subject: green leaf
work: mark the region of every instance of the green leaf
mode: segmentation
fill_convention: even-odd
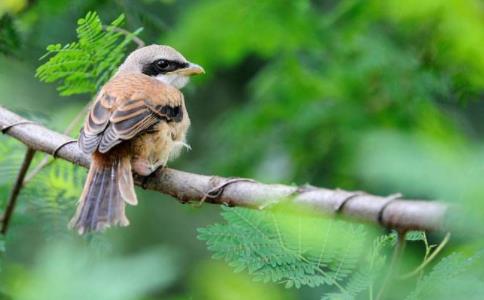
[[[24,201],[34,208],[32,213],[41,220],[41,229],[52,237],[57,237],[70,234],[67,228],[67,224],[82,190],[85,171],[74,165],[64,161],[57,161],[37,175],[33,180],[22,192],[21,196]]]
[[[459,253],[454,253],[444,258],[433,268],[431,272],[422,278],[417,284],[415,289],[405,300],[420,299],[443,299],[441,296],[435,298],[434,293],[446,294],[441,291],[446,291],[450,293],[449,288],[454,289],[459,286],[462,286],[462,282],[460,282],[461,276],[465,276],[468,271],[481,255],[478,254],[469,258]],[[447,297],[451,294],[447,294],[446,299],[453,299],[453,297]],[[477,285],[482,287],[482,282]]]
[[[60,44],[54,44],[47,46],[47,53],[40,59],[43,59],[50,56],[49,60],[37,69],[36,75],[41,81],[49,83],[58,82],[58,91],[64,96],[68,95],[88,93],[92,95],[112,76],[123,59],[128,45],[132,40],[132,38],[140,33],[141,29],[127,35],[111,30],[110,28],[122,26],[124,19],[124,15],[121,15],[116,19],[110,23],[106,30],[96,12],[89,12],[85,17],[78,20],[77,34],[78,40],[67,44],[63,46]]]
[[[303,286],[316,287],[322,285],[334,285],[345,280],[355,269],[363,252],[363,247],[366,237],[366,232],[362,226],[358,226],[340,221],[330,220],[324,218],[277,211],[258,211],[241,208],[223,208],[223,214],[226,224],[216,224],[204,228],[200,228],[198,238],[205,241],[214,258],[223,259],[237,271],[248,271],[256,281],[282,283],[288,288],[293,287],[299,288]]]
[[[382,280],[378,280],[382,275],[382,271],[384,268],[387,257],[384,251],[394,246],[395,244],[395,237],[391,234],[378,236],[374,239],[371,250],[366,257],[365,261],[361,264],[359,269],[354,272],[345,285],[345,290],[338,293],[328,293],[323,296],[322,300],[351,299],[355,299],[356,296],[372,287],[376,283]]]
[[[405,239],[408,241],[421,241],[425,240],[425,233],[422,231],[410,231],[406,233]]]

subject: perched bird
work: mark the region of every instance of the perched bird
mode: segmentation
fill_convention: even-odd
[[[98,93],[82,128],[78,142],[80,149],[93,157],[83,191],[75,214],[70,223],[70,227],[76,230],[81,234],[92,231],[99,231],[111,226],[127,226],[129,222],[125,214],[125,203],[136,205],[137,199],[134,189],[132,171],[144,176],[149,175],[158,168],[166,165],[168,160],[175,158],[183,147],[187,147],[185,140],[190,123],[183,96],[179,90],[187,84],[190,76],[203,73],[203,68],[186,60],[181,54],[172,47],[161,45],[151,45],[136,50],[129,55],[110,81],[104,85]]]

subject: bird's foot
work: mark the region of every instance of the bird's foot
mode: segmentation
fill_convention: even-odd
[[[148,188],[147,187],[148,180],[158,172],[158,170],[162,170],[166,168],[166,165],[164,164],[156,164],[154,165],[156,166],[152,172],[147,175],[144,175],[141,183],[141,187],[144,189]]]
[[[144,176],[148,176],[155,172],[158,169],[166,164],[164,161],[151,162],[151,161],[143,159],[137,159],[133,161],[132,162],[132,167],[133,171],[140,175]]]

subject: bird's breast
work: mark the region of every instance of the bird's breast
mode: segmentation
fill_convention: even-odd
[[[132,140],[131,145],[133,157],[133,165],[165,166],[168,161],[177,157],[184,146],[188,146],[185,144],[186,134],[190,124],[186,110],[184,110],[183,118],[177,122],[173,121],[169,122],[160,122],[157,124],[150,130]]]

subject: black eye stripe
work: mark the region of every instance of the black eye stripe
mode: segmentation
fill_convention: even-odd
[[[165,74],[179,69],[188,67],[188,63],[173,60],[169,60],[161,59],[150,63],[143,66],[142,73],[149,76],[156,76],[160,74]]]

